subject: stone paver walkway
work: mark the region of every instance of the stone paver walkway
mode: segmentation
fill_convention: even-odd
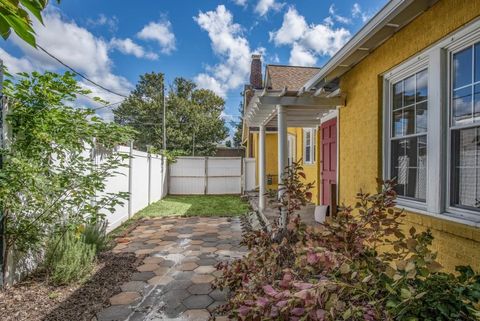
[[[219,262],[243,256],[246,249],[240,246],[241,232],[240,218],[174,218],[170,217],[147,220],[137,227],[114,248],[114,252],[134,252],[137,256],[146,255],[142,265],[138,266],[138,271],[121,286],[122,292],[110,298],[111,306],[100,312],[96,317],[98,321],[128,321],[193,320],[197,321],[208,320],[215,308],[225,302],[227,293],[212,289],[211,284],[218,272],[214,266]],[[224,317],[217,317],[216,320],[228,320]]]

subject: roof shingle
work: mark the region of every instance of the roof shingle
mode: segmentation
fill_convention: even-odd
[[[314,67],[287,66],[279,65],[267,65],[266,69],[267,75],[267,89],[272,90],[283,90],[285,86],[290,91],[296,91],[300,89],[306,82],[320,71],[320,68]]]

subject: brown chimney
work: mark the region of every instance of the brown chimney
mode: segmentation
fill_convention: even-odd
[[[263,88],[262,66],[261,55],[257,54],[253,54],[252,57],[251,66],[250,81],[250,85],[255,89],[259,89]]]

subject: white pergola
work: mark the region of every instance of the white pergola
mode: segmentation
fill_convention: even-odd
[[[279,186],[282,185],[282,178],[284,169],[287,165],[288,151],[288,127],[295,127],[310,128],[319,126],[321,117],[337,107],[345,105],[345,99],[340,96],[340,92],[326,93],[321,91],[309,93],[305,93],[303,90],[297,91],[288,91],[286,87],[284,90],[280,91],[257,90],[246,107],[245,120],[249,127],[259,127],[259,210],[263,211],[265,207],[266,179],[265,136],[267,127],[276,127],[278,135],[278,170]]]

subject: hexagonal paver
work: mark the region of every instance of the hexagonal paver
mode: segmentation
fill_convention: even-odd
[[[144,259],[144,261],[145,264],[158,264],[163,262],[164,260],[163,258],[159,257],[152,257],[150,256]]]
[[[129,281],[131,282],[127,282],[121,285],[121,290],[124,292],[141,292],[147,287],[147,283],[142,281]]]
[[[207,309],[209,310],[207,311],[213,312],[220,306],[224,305],[225,304],[227,303],[224,301],[215,301],[210,305],[209,305]]]
[[[187,289],[191,294],[209,294],[213,290],[210,284],[208,283],[201,283],[197,284],[194,284]]]
[[[162,276],[166,274],[169,270],[171,268],[163,266],[162,266],[152,272],[158,276]]]
[[[202,283],[211,283],[215,279],[212,275],[206,274],[197,274],[193,276],[191,280],[192,282],[197,284]]]
[[[210,316],[210,314],[207,310],[201,309],[192,309],[190,310],[186,310],[182,315],[182,320],[195,321],[205,321],[209,320]]]
[[[228,291],[226,290],[225,290],[216,289],[209,293],[209,294],[214,300],[219,301],[224,301],[226,300],[228,295]]]
[[[216,268],[211,265],[208,265],[204,266],[200,266],[195,269],[194,272],[200,274],[208,274],[212,273],[216,271]]]
[[[96,320],[101,321],[112,321],[123,320],[127,319],[131,312],[132,312],[130,308],[127,306],[121,305],[117,305],[115,306],[111,306],[99,312],[96,317]]]
[[[152,285],[164,285],[168,284],[173,281],[173,277],[172,279],[170,276],[156,276],[148,280],[148,283]]]
[[[192,262],[186,262],[188,263],[184,263],[176,267],[177,270],[184,271],[192,271],[198,267],[198,265],[196,263]]]
[[[210,305],[213,301],[213,299],[207,295],[192,295],[182,301],[184,302],[183,303],[187,308],[192,309],[204,309]]]
[[[150,279],[156,275],[153,272],[149,271],[146,272],[137,272],[132,274],[131,280],[134,281],[146,281]]]
[[[139,299],[140,299],[141,295],[137,292],[122,292],[110,298],[110,301],[111,305],[127,305],[132,303]]]
[[[160,267],[156,264],[144,264],[137,267],[137,269],[138,271],[143,272],[149,271],[153,271],[159,268]]]

